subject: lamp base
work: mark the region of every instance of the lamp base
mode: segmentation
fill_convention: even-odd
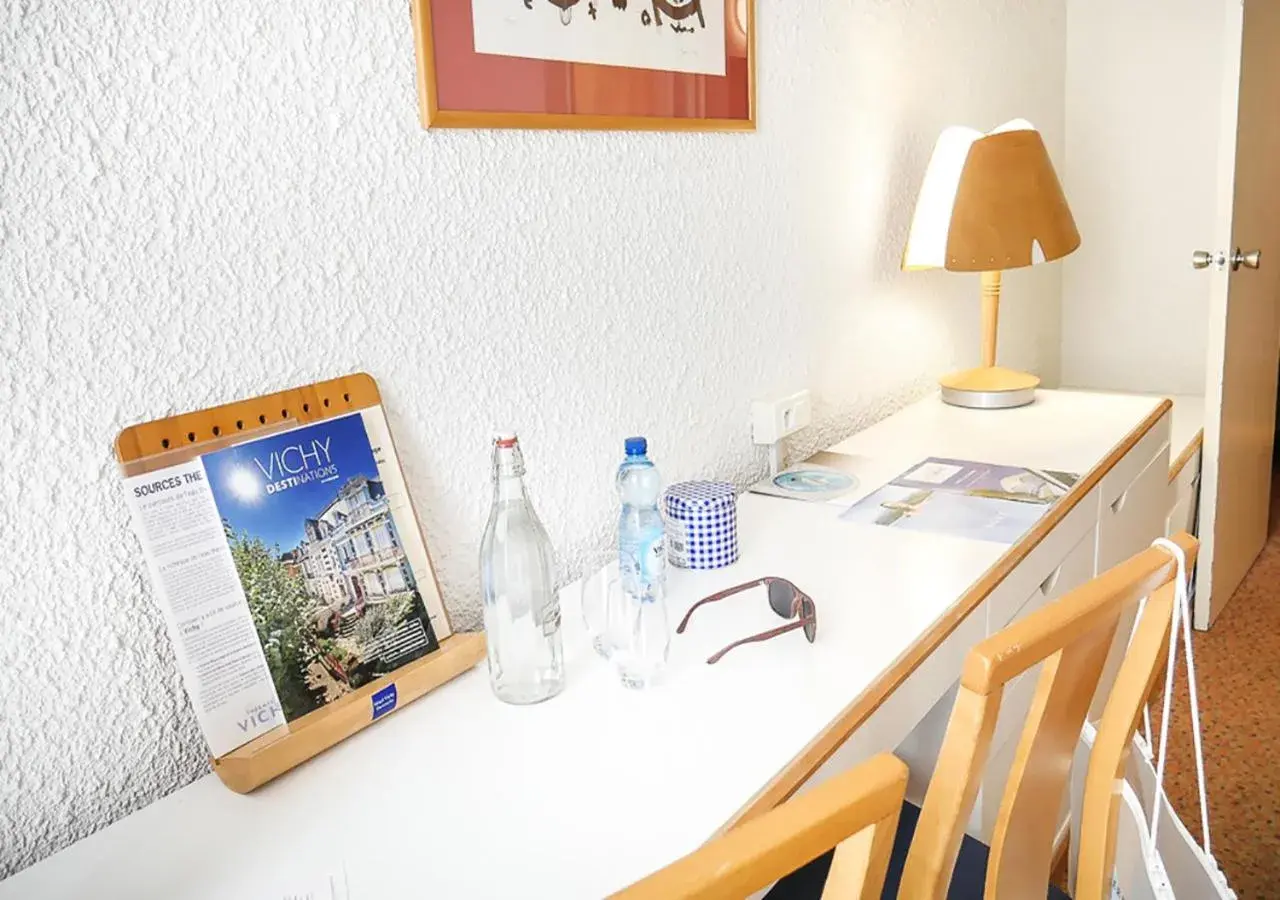
[[[1018,407],[1033,403],[1036,388],[1040,383],[1039,377],[997,366],[976,368],[946,375],[939,380],[942,400],[949,405],[975,409],[1001,409]]]

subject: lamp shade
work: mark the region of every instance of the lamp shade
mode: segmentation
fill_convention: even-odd
[[[1081,244],[1079,234],[1041,136],[1028,121],[1014,120],[985,135],[971,128],[957,127],[947,128],[939,137],[923,181],[903,260],[903,269],[943,268],[955,271],[998,271],[1058,259],[1074,251]]]

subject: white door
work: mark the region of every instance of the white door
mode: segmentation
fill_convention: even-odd
[[[1260,552],[1267,538],[1278,367],[1280,363],[1280,41],[1280,2],[1273,0],[1228,0],[1218,185],[1221,205],[1213,245],[1205,248],[1213,258],[1203,274],[1211,280],[1207,348],[1205,433],[1200,558],[1195,615],[1196,628],[1207,628],[1220,613]],[[1186,172],[1185,179],[1214,177],[1212,173]],[[1247,255],[1261,250],[1261,261]]]

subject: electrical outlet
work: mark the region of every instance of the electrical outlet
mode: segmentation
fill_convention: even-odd
[[[806,389],[788,396],[768,401],[756,401],[752,403],[752,438],[754,443],[760,445],[771,445],[809,425],[812,417],[810,392]]]

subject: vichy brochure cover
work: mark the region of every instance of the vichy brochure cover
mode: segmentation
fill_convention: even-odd
[[[130,506],[188,691],[213,755],[219,756],[269,730],[320,709],[370,682],[434,651],[450,631],[422,537],[413,513],[381,407],[373,407],[218,449],[175,466],[125,479]]]
[[[203,457],[213,495],[286,719],[295,719],[437,648],[437,641],[361,416],[356,413],[214,452]]]

